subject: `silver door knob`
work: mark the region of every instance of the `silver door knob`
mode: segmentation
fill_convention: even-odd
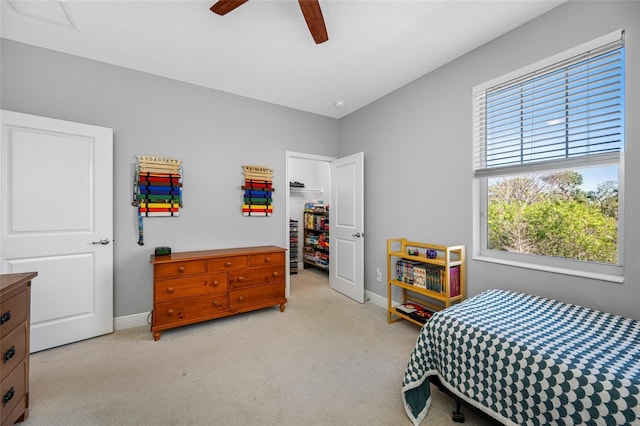
[[[100,240],[92,242],[93,245],[101,244],[102,245],[108,245],[110,242],[109,238],[104,238]]]

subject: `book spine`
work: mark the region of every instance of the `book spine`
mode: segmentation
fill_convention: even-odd
[[[459,296],[461,292],[460,285],[460,270],[458,266],[450,268],[450,297]]]

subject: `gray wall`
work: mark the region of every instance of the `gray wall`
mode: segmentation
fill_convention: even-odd
[[[151,311],[152,301],[152,277],[149,256],[155,246],[168,245],[175,251],[273,244],[288,247],[284,227],[287,215],[285,207],[285,150],[336,157],[338,149],[338,120],[331,119],[130,70],[26,45],[2,39],[1,48],[2,59],[0,105],[2,109],[114,128],[114,315],[118,317]],[[145,246],[138,246],[135,209],[130,205],[135,155],[159,155],[184,160],[184,207],[179,218],[146,218],[144,225]],[[246,218],[241,215],[242,164],[267,166],[274,169],[274,215],[269,218]]]
[[[469,293],[474,295],[490,287],[527,291],[640,319],[640,237],[640,130],[640,2],[582,2],[572,1],[400,89],[339,121],[296,111],[129,70],[4,40],[2,40],[0,108],[114,128],[115,140],[115,316],[135,314],[151,310],[151,272],[147,259],[154,245],[170,245],[175,251],[260,244],[276,244],[286,247],[284,192],[276,190],[274,217],[246,219],[238,214],[242,164],[258,164],[275,168],[275,187],[285,189],[285,150],[331,156],[340,156],[365,151],[366,254],[365,267],[366,289],[386,298],[386,286],[375,280],[375,268],[386,269],[386,239],[404,236],[419,241],[472,246],[471,87],[621,27],[627,30],[627,116],[625,212],[625,283],[620,285],[468,260]],[[133,158],[139,154],[163,155],[183,159],[185,170],[184,208],[179,219],[150,219],[145,222],[145,247],[138,247],[134,209],[130,205]]]
[[[386,291],[384,283],[375,281],[375,268],[386,268],[386,239],[400,237],[449,245],[465,243],[471,255],[472,242],[472,118],[471,99],[472,87],[617,29],[626,29],[627,91],[625,212],[624,217],[624,236],[625,284],[619,284],[474,261],[468,258],[468,292],[472,295],[489,288],[502,288],[533,293],[640,319],[640,190],[640,125],[640,2],[585,2],[571,1],[371,104],[340,121],[340,156],[365,151],[366,273],[367,289],[381,295]]]

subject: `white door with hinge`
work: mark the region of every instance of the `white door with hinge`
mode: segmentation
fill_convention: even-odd
[[[113,234],[113,129],[1,110],[0,115],[2,130],[0,152],[0,197],[2,204],[0,212],[0,269],[2,273],[37,271],[39,276],[32,280],[30,350],[34,352],[108,333],[113,332],[113,249],[111,241]]]
[[[330,254],[329,283],[331,288],[338,291],[360,303],[364,303],[364,154],[360,152],[331,162],[331,186],[332,190],[330,208]]]

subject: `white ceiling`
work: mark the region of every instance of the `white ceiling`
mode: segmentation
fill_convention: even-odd
[[[566,0],[525,1],[395,0],[319,0],[330,39],[318,46],[313,41],[296,0],[251,0],[225,16],[218,16],[208,10],[215,0],[112,0],[108,1],[76,0],[59,1],[1,0],[1,37],[195,84],[333,118],[340,118],[561,4]],[[335,101],[343,101],[346,106],[337,109]]]

